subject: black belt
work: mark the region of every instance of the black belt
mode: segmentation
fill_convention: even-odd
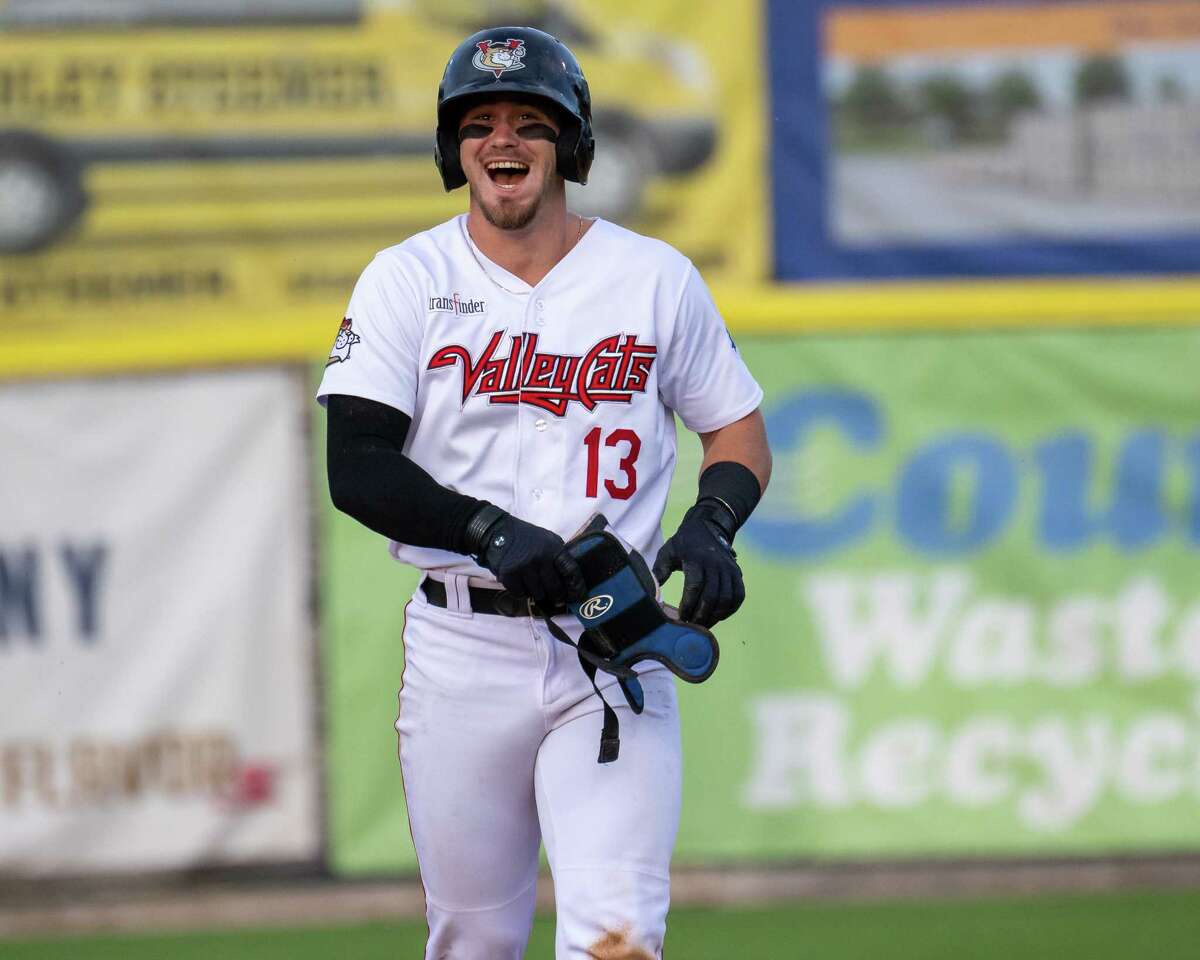
[[[531,615],[527,599],[517,597],[505,590],[468,587],[468,591],[471,609],[474,613],[496,615],[507,617],[527,617]],[[426,576],[421,582],[420,589],[430,605],[441,608],[447,607],[447,596],[445,583]]]
[[[595,678],[597,667],[600,662],[595,653],[583,649],[537,607],[533,606],[524,598],[519,598],[503,589],[487,589],[467,586],[472,612],[510,617],[535,617],[542,619],[554,637],[575,649],[579,657],[580,664],[602,704],[604,715],[599,756],[599,763],[606,763],[617,759],[619,751],[619,725],[617,715],[601,692]],[[419,588],[430,605],[441,608],[447,608],[447,591],[444,583],[427,576],[422,579]],[[636,676],[631,668],[615,668],[606,666],[606,670],[621,678],[631,678]],[[633,702],[622,681],[622,689],[632,708]],[[553,615],[566,612],[565,606],[554,610]]]

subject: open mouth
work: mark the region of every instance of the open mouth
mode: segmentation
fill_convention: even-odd
[[[507,189],[512,189],[522,182],[529,172],[529,166],[519,161],[511,160],[495,160],[486,164],[486,170],[489,177],[497,186]]]

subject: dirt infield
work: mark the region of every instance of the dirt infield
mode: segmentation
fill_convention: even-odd
[[[415,880],[353,881],[306,877],[279,878],[236,875],[224,878],[92,881],[58,885],[7,880],[0,884],[0,938],[79,933],[199,930],[306,925],[335,925],[418,916],[424,912],[423,892]],[[817,900],[852,901],[1147,889],[1200,889],[1200,855],[1022,862],[930,861],[898,863],[795,864],[783,866],[678,869],[671,880],[675,906],[731,906]],[[546,912],[554,907],[549,877],[539,880],[538,908]]]

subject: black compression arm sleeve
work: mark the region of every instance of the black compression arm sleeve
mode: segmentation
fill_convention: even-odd
[[[327,401],[327,461],[330,495],[335,506],[374,531],[400,543],[467,553],[466,534],[470,519],[486,502],[454,492],[443,486],[402,452],[412,418],[385,404],[354,396],[330,395]]]
[[[743,464],[732,461],[720,461],[709,466],[700,476],[698,502],[706,500],[717,500],[724,509],[720,524],[731,541],[735,532],[744,524],[760,500],[762,491],[758,480],[752,471]],[[731,514],[732,526],[726,524]]]

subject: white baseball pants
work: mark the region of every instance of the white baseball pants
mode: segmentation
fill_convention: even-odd
[[[661,957],[669,898],[669,864],[678,824],[681,783],[679,724],[673,676],[658,666],[642,674],[646,705],[642,715],[632,714],[612,676],[598,674],[605,695],[620,717],[620,756],[613,764],[597,764],[603,710],[572,649],[554,638],[540,621],[471,613],[466,577],[446,577],[447,608],[432,607],[419,590],[406,610],[404,671],[397,731],[409,820],[427,900],[429,935],[425,960],[522,960],[532,923],[540,841],[544,842],[554,882],[557,912],[556,960],[588,960],[597,956],[647,960]],[[557,622],[576,637],[579,627],[562,617]]]

